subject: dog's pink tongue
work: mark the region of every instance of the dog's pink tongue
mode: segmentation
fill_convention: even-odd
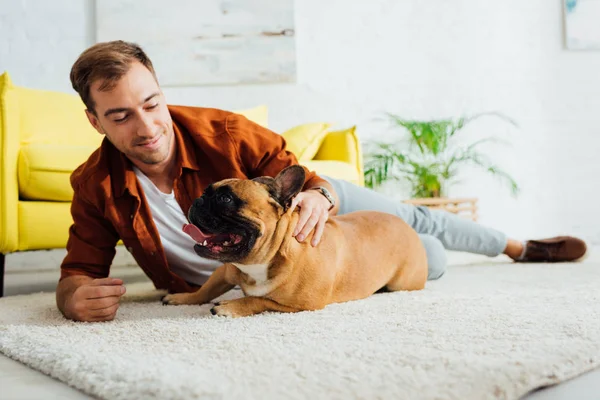
[[[201,243],[212,236],[213,235],[207,235],[202,232],[199,228],[192,224],[187,224],[183,226],[183,231],[194,239],[197,243]]]

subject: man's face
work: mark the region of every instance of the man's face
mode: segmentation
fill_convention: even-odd
[[[92,83],[90,90],[92,98],[96,104],[95,115],[86,110],[89,120],[99,133],[106,135],[109,141],[120,151],[136,164],[157,164],[163,162],[169,158],[174,135],[172,121],[164,96],[151,72],[140,63],[135,62],[131,64],[130,70],[120,79],[111,91],[98,91],[102,81],[98,80]]]

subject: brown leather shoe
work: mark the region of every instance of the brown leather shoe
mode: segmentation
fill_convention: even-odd
[[[582,240],[574,237],[566,236],[562,236],[547,239],[535,240],[530,240],[526,242],[526,248],[523,258],[516,260],[518,262],[566,262],[578,260],[586,254],[587,250],[586,243]]]

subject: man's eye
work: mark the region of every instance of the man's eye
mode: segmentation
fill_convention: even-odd
[[[121,122],[125,121],[125,120],[129,117],[125,116],[124,117],[116,119],[113,120],[113,121],[118,123]]]
[[[158,103],[157,103],[155,104],[154,104],[150,106],[146,107],[149,109],[153,109],[157,107],[158,107]]]

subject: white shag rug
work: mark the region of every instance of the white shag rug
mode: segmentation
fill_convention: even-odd
[[[208,306],[162,306],[159,301],[161,294],[146,284],[131,285],[116,320],[108,323],[76,323],[64,320],[54,306],[54,293],[0,298],[0,352],[94,396],[106,399],[283,399],[347,399],[351,398],[456,399],[516,399],[533,389],[563,381],[600,366],[600,262],[589,259],[583,263],[529,265],[506,263],[506,259],[479,258],[459,266],[451,266],[448,273],[438,281],[430,282],[424,291],[377,294],[365,300],[333,305],[321,311],[292,314],[267,314],[239,319],[229,319],[210,315]],[[225,298],[238,297],[240,291],[233,291]]]

